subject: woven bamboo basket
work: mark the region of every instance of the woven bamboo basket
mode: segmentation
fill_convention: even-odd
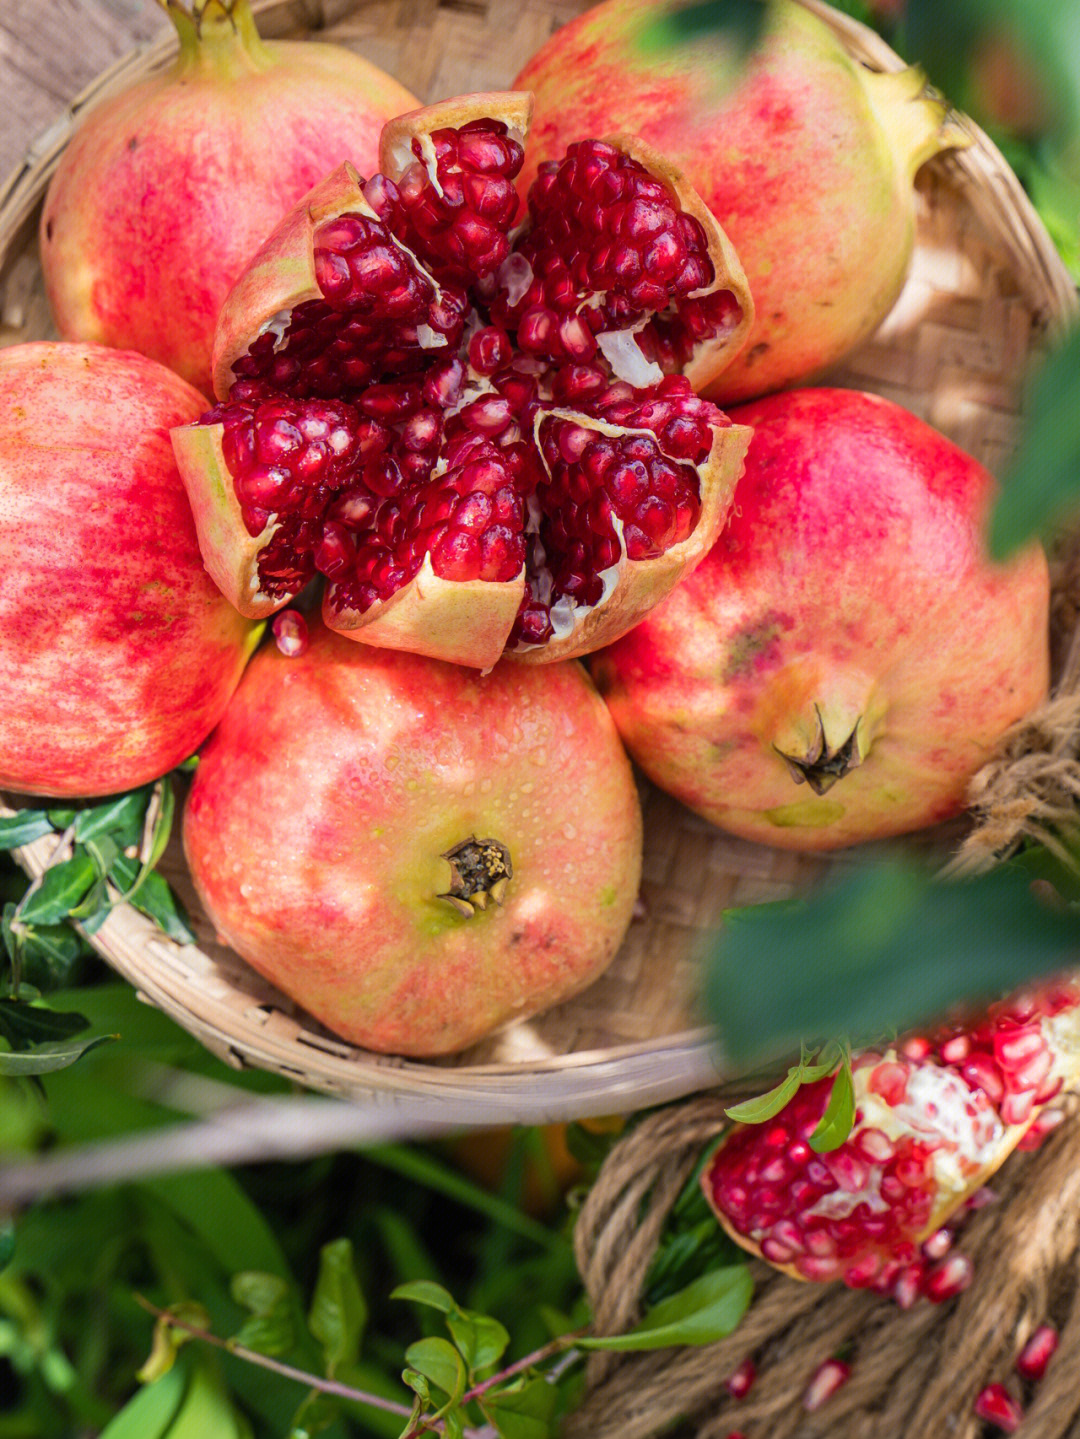
[[[178,946],[128,906],[117,908],[92,940],[116,970],[230,1065],[268,1067],[312,1089],[453,1113],[458,1122],[539,1121],[627,1111],[715,1086],[725,1075],[724,1057],[695,1012],[701,942],[726,907],[787,896],[851,859],[806,857],[732,839],[643,783],[646,841],[642,910],[612,968],[582,996],[536,1019],[516,1024],[452,1060],[424,1063],[373,1055],[334,1038],[214,941],[174,842],[162,866],[195,920],[198,944]],[[1075,310],[1074,288],[1036,214],[998,151],[973,125],[971,148],[925,165],[918,182],[918,236],[910,278],[896,307],[876,336],[828,380],[875,391],[910,408],[998,472],[1014,441],[1022,377],[1032,356]],[[555,28],[583,8],[580,0],[272,0],[255,6],[263,34],[281,37],[313,32],[355,48],[424,98],[504,87]],[[0,195],[0,344],[53,336],[36,251],[36,223],[45,188],[72,131],[93,106],[169,61],[174,47],[165,39],[123,59],[85,91],[37,143]],[[852,55],[876,70],[897,70],[903,63],[874,33],[814,0],[803,0],[832,26]],[[43,839],[17,852],[20,863],[35,877],[47,863],[56,839]],[[1058,686],[1070,691],[1077,681],[1065,646],[1059,646]],[[947,854],[961,833],[913,838]],[[1064,577],[1057,607],[1067,631],[1074,609]]]

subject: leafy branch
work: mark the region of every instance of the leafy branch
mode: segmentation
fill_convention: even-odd
[[[444,1287],[427,1279],[399,1285],[390,1296],[434,1310],[443,1317],[449,1338],[431,1334],[407,1346],[402,1380],[415,1397],[411,1406],[358,1386],[348,1378],[357,1366],[367,1311],[353,1267],[351,1246],[345,1239],[324,1246],[307,1324],[321,1348],[325,1373],[319,1374],[280,1358],[296,1341],[293,1300],[288,1283],[273,1274],[246,1273],[233,1276],[232,1293],[252,1314],[237,1334],[225,1339],[214,1333],[202,1305],[186,1302],[165,1309],[136,1294],[137,1303],[156,1317],[153,1348],[138,1377],[151,1384],[170,1372],[180,1345],[196,1339],[305,1386],[309,1392],[293,1420],[289,1439],[311,1432],[312,1406],[319,1405],[319,1427],[336,1416],[329,1401],[359,1404],[398,1416],[406,1422],[399,1439],[419,1439],[426,1434],[443,1434],[449,1439],[482,1439],[493,1432],[505,1439],[550,1439],[560,1406],[559,1379],[588,1349],[639,1350],[712,1343],[733,1331],[749,1303],[753,1286],[747,1267],[739,1263],[702,1273],[684,1288],[652,1305],[638,1325],[623,1335],[596,1337],[583,1328],[565,1332],[494,1373],[510,1344],[510,1334],[496,1318],[461,1306]]]

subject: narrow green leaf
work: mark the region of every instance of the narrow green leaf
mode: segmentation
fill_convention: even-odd
[[[508,1346],[510,1337],[504,1326],[498,1321],[488,1316],[463,1310],[456,1314],[448,1315],[446,1323],[452,1337],[471,1370],[481,1371],[497,1362]]]
[[[482,1411],[502,1439],[551,1439],[559,1398],[557,1387],[541,1376],[513,1380],[490,1391],[479,1401]]]
[[[53,832],[53,826],[47,814],[43,811],[27,809],[10,816],[0,817],[0,850],[8,850],[28,844]]]
[[[18,1053],[0,1054],[0,1074],[11,1077],[40,1075],[65,1068],[99,1046],[119,1038],[118,1034],[107,1034],[80,1041],[70,1041],[42,1044],[32,1050]]]
[[[54,828],[59,831],[65,831],[74,823],[80,812],[76,807],[58,807],[47,810],[48,817]]]
[[[144,1384],[153,1384],[172,1371],[179,1349],[196,1337],[188,1329],[178,1327],[174,1320],[206,1330],[210,1328],[209,1316],[203,1306],[192,1300],[171,1306],[167,1313],[158,1316],[155,1323],[150,1354],[139,1369],[136,1377]]]
[[[149,786],[113,797],[104,803],[82,810],[75,819],[74,835],[77,843],[106,834],[116,840],[120,848],[138,842],[151,793]]]
[[[768,1092],[727,1108],[724,1113],[735,1122],[754,1124],[762,1123],[774,1117],[786,1106],[797,1091],[802,1081],[798,1068],[792,1068],[781,1082]]]
[[[0,1033],[15,1050],[30,1045],[63,1040],[86,1029],[90,1022],[80,1013],[53,1010],[44,1006],[4,997],[0,1002]]]
[[[16,1231],[14,1221],[9,1218],[0,1219],[0,1270],[7,1266],[14,1256],[16,1244]]]
[[[182,944],[194,943],[195,935],[180,905],[164,877],[155,871],[146,872],[136,890],[135,883],[141,872],[138,862],[122,854],[115,861],[110,872],[110,878],[135,909],[154,920],[167,936]]]
[[[187,1380],[182,1371],[174,1368],[139,1391],[115,1416],[101,1432],[100,1439],[160,1439],[167,1434],[182,1404]]]
[[[846,1063],[837,1071],[826,1108],[809,1141],[810,1147],[816,1152],[826,1152],[839,1148],[846,1140],[852,1129],[855,1113],[855,1098],[851,1068]]]
[[[99,927],[110,906],[103,870],[101,877],[97,879],[81,901],[69,911],[67,917],[69,921],[86,924],[91,924],[93,928]],[[93,856],[89,856],[97,869],[97,863]]]
[[[933,1021],[958,1002],[982,1002],[1073,964],[1077,938],[1076,915],[1052,909],[1034,898],[1027,875],[1007,867],[965,880],[939,881],[910,859],[857,863],[802,902],[795,917],[787,906],[777,915],[766,904],[721,934],[706,967],[707,1011],[719,1026],[729,1066],[749,1071],[797,1049],[801,1043],[846,1033],[856,1045]]]
[[[80,852],[46,870],[39,887],[27,896],[17,909],[17,919],[25,925],[54,924],[66,918],[85,896],[95,881],[96,876],[93,862],[86,854]]]
[[[444,1287],[431,1281],[417,1280],[396,1286],[390,1293],[390,1298],[409,1300],[438,1310],[444,1313],[451,1313],[459,1307]]]
[[[653,1307],[633,1330],[623,1335],[581,1338],[575,1341],[578,1347],[625,1352],[677,1346],[693,1346],[711,1343],[733,1332],[753,1297],[753,1282],[747,1265],[737,1264],[702,1275],[684,1289]]]
[[[343,1366],[355,1363],[358,1359],[361,1340],[368,1312],[355,1270],[352,1244],[346,1237],[323,1245],[320,1251],[320,1265],[308,1319],[311,1332],[322,1347],[325,1370],[328,1377],[333,1377]]]
[[[171,781],[167,776],[157,783],[160,788],[161,802],[151,838],[150,847],[146,862],[148,869],[153,869],[161,859],[167,846],[171,833],[175,810],[175,791]]]
[[[429,1382],[448,1395],[451,1404],[457,1403],[464,1392],[467,1377],[464,1362],[455,1347],[447,1340],[437,1337],[428,1337],[416,1341],[407,1348],[405,1355],[406,1365],[423,1375]]]
[[[426,1402],[430,1399],[430,1387],[425,1376],[414,1369],[406,1368],[402,1373],[402,1378],[407,1387],[417,1394],[420,1400]]]
[[[447,1439],[464,1439],[464,1420],[459,1410],[450,1409],[443,1418],[444,1433]]]

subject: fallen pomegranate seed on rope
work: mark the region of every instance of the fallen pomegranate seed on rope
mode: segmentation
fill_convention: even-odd
[[[583,140],[540,169],[520,224],[514,180],[522,165],[532,97],[512,93],[461,97],[397,118],[382,131],[380,173],[367,180],[343,164],[284,218],[232,290],[219,318],[214,359],[215,408],[173,436],[208,570],[238,610],[257,619],[282,608],[318,575],[325,579],[324,617],[331,628],[368,642],[489,669],[505,651],[542,662],[587,653],[630,629],[711,547],[726,516],[750,434],[693,391],[722,370],[743,344],[754,314],[744,275],[723,232],[697,195],[661,157],[630,138]]]
[[[1080,1076],[1080,984],[1069,979],[999,1003],[970,1026],[950,1025],[931,1038],[920,1037],[883,1051],[864,1051],[853,1058],[854,1124],[839,1147],[816,1153],[810,1142],[825,1112],[833,1081],[827,1076],[802,1085],[781,1111],[763,1123],[734,1123],[702,1174],[703,1191],[719,1221],[734,1241],[795,1278],[843,1283],[890,1294],[905,1309],[922,1296],[939,1303],[963,1292],[974,1276],[969,1258],[951,1250],[951,1227],[961,1210],[985,1203],[987,1178],[1038,1124],[1044,1108]]]

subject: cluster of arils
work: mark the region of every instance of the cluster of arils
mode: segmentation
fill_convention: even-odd
[[[741,270],[714,218],[664,161],[630,142],[581,141],[540,170],[521,225],[514,181],[521,167],[529,97],[508,94],[449,101],[391,122],[382,134],[382,172],[365,181],[343,165],[286,217],[234,288],[221,315],[215,351],[216,408],[174,437],[209,570],[237,607],[253,617],[273,612],[320,574],[327,583],[323,612],[331,626],[369,641],[488,668],[507,647],[534,659],[585,653],[628,629],[708,550],[723,522],[749,435],[693,391],[739,349],[753,314]]]
[[[818,1153],[809,1143],[826,1109],[832,1082],[828,1077],[803,1086],[774,1119],[760,1125],[740,1124],[731,1129],[702,1176],[705,1193],[723,1226],[738,1242],[786,1272],[810,1280],[835,1280],[893,1295],[905,1308],[921,1294],[939,1301],[956,1294],[971,1281],[971,1265],[965,1256],[949,1252],[956,1215],[985,1198],[985,1181],[1017,1144],[1034,1144],[1060,1117],[1044,1107],[1080,1072],[1080,989],[1064,982],[1000,1004],[970,1026],[951,1025],[933,1037],[915,1037],[884,1053],[867,1051],[854,1059],[855,1123],[841,1146]]]

